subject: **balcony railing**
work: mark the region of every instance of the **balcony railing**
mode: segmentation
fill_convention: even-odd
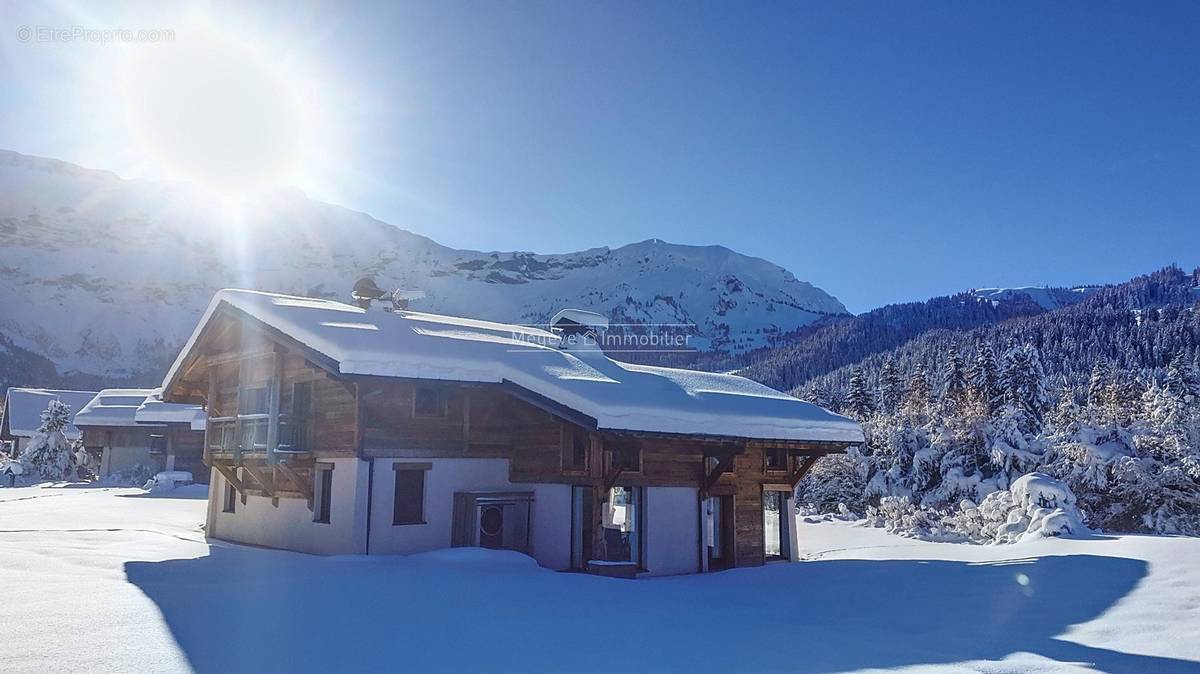
[[[211,418],[209,422],[208,449],[210,453],[218,452],[239,454],[243,452],[264,452],[268,450],[269,414],[251,414],[234,417]]]

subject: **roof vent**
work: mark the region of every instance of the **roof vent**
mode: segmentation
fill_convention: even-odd
[[[355,283],[351,295],[355,302],[360,308],[369,309],[373,300],[391,300],[391,307],[384,307],[384,311],[402,311],[408,309],[410,302],[424,298],[425,292],[418,290],[411,290],[397,289],[389,292],[381,289],[371,277],[364,277]]]
[[[550,321],[550,331],[562,337],[562,346],[568,348],[586,345],[598,349],[597,338],[599,332],[608,328],[609,322],[605,316],[592,312],[576,309],[563,309],[556,313]]]

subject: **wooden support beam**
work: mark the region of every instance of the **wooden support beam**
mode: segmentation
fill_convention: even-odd
[[[625,470],[625,466],[620,466],[610,475],[606,475],[604,479],[603,491],[607,492],[613,488],[620,476]]]
[[[470,387],[463,390],[463,427],[462,431],[463,439],[463,449],[464,453],[469,451],[471,432],[471,400],[472,396]]]
[[[237,492],[245,494],[246,489],[246,485],[237,477],[235,469],[225,464],[219,463],[214,463],[213,465],[226,481],[234,487]]]
[[[300,492],[307,500],[310,511],[314,508],[314,486],[284,460],[277,464],[277,468],[285,474],[288,479],[292,481]]]
[[[819,455],[804,456],[800,464],[791,474],[789,478],[789,483],[794,491],[799,482],[811,469],[815,465],[816,461],[824,455]]]
[[[269,478],[257,467],[249,464],[246,464],[241,467],[262,487],[262,489],[274,499],[276,491],[274,480]]]
[[[206,372],[208,377],[208,395],[204,407],[206,416],[204,437],[203,460],[206,465],[212,465],[211,449],[210,449],[213,439],[211,435],[212,431],[212,424],[207,418],[213,416],[212,404],[216,399],[217,382],[214,369],[208,368]]]
[[[731,471],[733,467],[734,458],[732,454],[719,457],[717,465],[706,475],[702,494],[707,495],[720,479],[723,474]]]
[[[272,373],[268,386],[268,416],[267,443],[268,463],[274,463],[278,460],[276,452],[279,440],[280,399],[282,394],[282,384],[284,363],[283,350],[279,345],[275,345],[275,350],[270,354]]]

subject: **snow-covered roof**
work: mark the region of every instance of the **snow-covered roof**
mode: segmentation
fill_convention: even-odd
[[[239,309],[334,361],[342,374],[473,382],[509,382],[596,420],[599,429],[679,434],[694,434],[781,440],[861,442],[864,436],[858,423],[740,376],[620,363],[595,350],[570,351],[558,348],[560,337],[538,328],[407,311],[394,313],[364,309],[333,301],[242,290],[219,290],[164,381],[171,383],[205,326],[223,303]]]
[[[188,424],[191,430],[201,431],[205,429],[206,415],[204,408],[198,405],[165,402],[161,399],[162,389],[158,388],[153,390],[136,410],[134,418],[138,424],[160,424],[175,423]]]
[[[78,427],[135,427],[139,425],[136,419],[136,413],[139,408],[153,392],[153,389],[106,389],[101,391],[79,411],[75,414],[74,421]]]
[[[85,407],[95,396],[97,392],[24,388],[10,388],[7,392],[4,412],[9,432],[12,436],[23,437],[32,437],[41,424],[41,413],[45,411],[51,400],[59,400],[70,406],[72,414]],[[73,425],[68,425],[63,434],[69,439],[80,438],[80,431]]]

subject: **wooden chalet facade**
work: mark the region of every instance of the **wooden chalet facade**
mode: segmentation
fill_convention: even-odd
[[[399,321],[420,319],[414,335],[459,319],[362,310],[333,302],[222,290],[164,382],[163,401],[203,405],[207,412],[203,462],[213,470],[206,530],[214,538],[324,554],[366,553],[406,554],[453,546],[508,548],[529,553],[545,567],[627,575],[686,573],[794,558],[796,534],[790,499],[795,485],[820,457],[862,441],[854,423],[803,403],[820,414],[824,437],[832,427],[841,438],[779,438],[607,428],[592,414],[500,376],[489,382],[468,367],[462,380],[452,370],[440,378],[346,372],[359,354],[324,336],[346,329],[347,341]],[[655,375],[659,370],[642,368],[637,375]],[[454,348],[473,349],[471,340]]]

